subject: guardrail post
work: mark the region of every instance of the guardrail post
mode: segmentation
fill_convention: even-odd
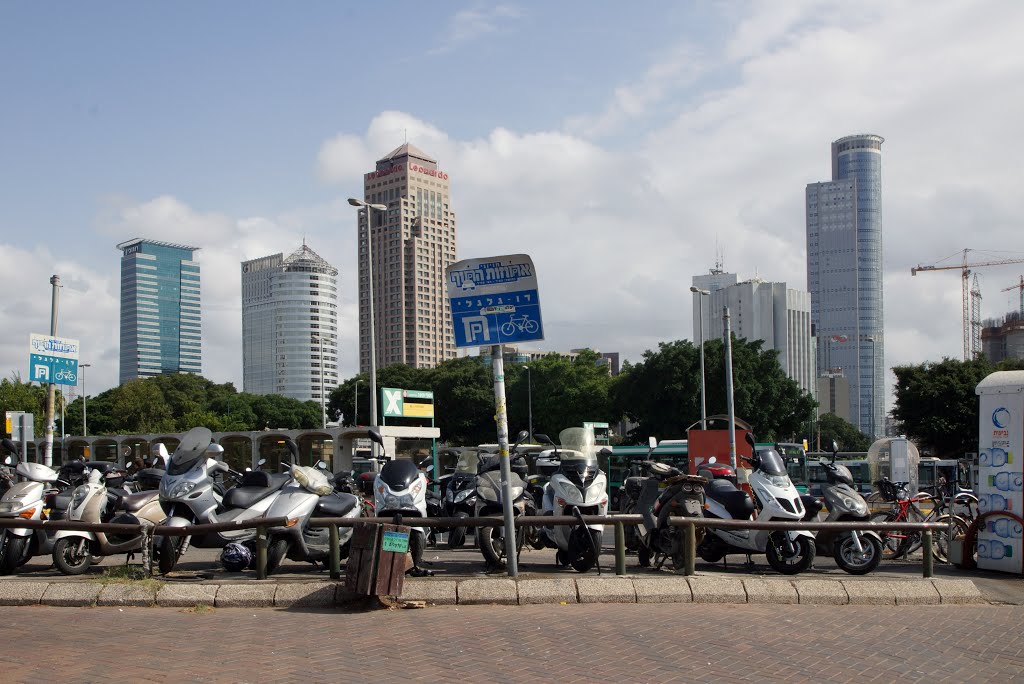
[[[341,575],[340,568],[340,553],[339,532],[337,524],[331,524],[329,527],[329,561],[330,577],[335,580],[339,579]]]
[[[615,575],[626,575],[625,564],[625,557],[626,553],[625,546],[624,523],[620,522],[615,522],[614,527],[615,555]]]
[[[923,574],[924,578],[932,578],[934,569],[933,542],[932,530],[927,529],[923,531],[922,539],[923,557]]]
[[[696,526],[691,522],[687,522],[683,528],[683,553],[684,563],[683,574],[687,576],[691,576],[695,575],[696,537]]]
[[[257,527],[257,555],[256,576],[258,580],[263,580],[267,579],[267,541],[266,528],[261,525]]]

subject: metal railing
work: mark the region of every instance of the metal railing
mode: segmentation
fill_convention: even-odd
[[[146,551],[151,548],[155,536],[188,536],[216,532],[256,529],[257,554],[256,579],[267,579],[267,528],[295,525],[298,520],[278,517],[174,527],[161,525],[98,523],[67,520],[42,521],[17,518],[0,518],[0,528],[25,528],[57,531],[61,530],[142,535],[143,557],[146,574],[152,574],[152,555]],[[696,528],[713,528],[826,531],[922,531],[923,577],[930,578],[934,575],[933,530],[949,530],[945,523],[905,522],[850,522],[729,520],[672,516],[669,520],[670,525],[683,528],[683,567],[675,572],[684,575],[694,575],[696,558]],[[311,518],[306,525],[313,528],[329,528],[329,544],[328,565],[331,579],[341,579],[339,528],[365,524],[404,524],[409,526],[437,528],[468,527],[503,527],[505,521],[500,517],[470,517],[428,518],[396,516],[383,517],[331,518]],[[598,516],[582,515],[584,524],[614,525],[615,553],[615,575],[626,575],[625,525],[643,525],[643,516],[636,514]],[[579,524],[580,518],[572,516],[518,516],[515,520],[515,527]]]

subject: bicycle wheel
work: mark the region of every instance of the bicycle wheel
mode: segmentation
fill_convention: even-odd
[[[499,330],[501,335],[507,337],[511,336],[515,333],[516,327],[512,322],[506,322],[500,326]]]
[[[903,546],[906,541],[906,534],[901,531],[880,530],[879,534],[882,540],[882,558],[885,560],[890,560],[897,557]],[[874,514],[870,517],[870,522],[898,522],[895,511],[882,511]]]
[[[949,533],[950,515],[941,515],[935,521],[946,526],[941,530],[937,530],[933,531],[933,555],[935,559],[941,562],[949,562],[949,556],[950,538]],[[952,520],[953,528],[953,538],[961,537],[965,537],[969,526],[968,522],[954,515]]]
[[[932,522],[937,516],[937,505],[930,503],[926,499],[925,505],[929,507],[929,514],[925,515],[916,503],[908,509],[906,521],[911,522]],[[923,541],[923,537],[922,532],[908,531],[904,533],[905,535],[905,542],[902,549],[897,553],[897,557],[902,556],[908,556],[921,548]],[[928,497],[933,503],[935,500]]]

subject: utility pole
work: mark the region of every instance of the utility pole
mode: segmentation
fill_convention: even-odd
[[[44,466],[52,467],[53,438],[54,428],[54,413],[56,384],[52,382],[53,378],[50,378],[47,401],[45,423]],[[51,277],[50,281],[52,288],[50,336],[56,337],[58,330],[57,326],[58,314],[60,279],[56,274]]]

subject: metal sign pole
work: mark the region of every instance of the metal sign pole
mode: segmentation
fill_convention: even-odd
[[[50,378],[45,420],[45,430],[44,465],[48,467],[52,466],[52,458],[54,423],[54,410],[56,385],[52,377]],[[59,275],[53,275],[50,280],[52,287],[51,320],[50,335],[56,337],[57,333],[58,307],[60,280]]]
[[[27,419],[29,414],[22,413],[19,418],[20,420],[20,425],[21,459],[24,463],[28,461],[28,456],[27,447],[28,443],[27,430]],[[38,462],[38,452],[35,456]]]
[[[725,360],[727,401],[729,426],[728,430],[730,458],[730,463],[735,470],[737,466],[737,457],[735,427],[735,417],[733,383],[731,332],[731,321],[728,307],[723,307]]]
[[[497,434],[498,440],[503,509],[504,516],[507,572],[510,577],[516,577],[518,573],[516,550],[516,535],[511,488],[511,476],[507,416],[504,379],[502,345],[498,344],[491,347],[492,366],[496,412]]]

